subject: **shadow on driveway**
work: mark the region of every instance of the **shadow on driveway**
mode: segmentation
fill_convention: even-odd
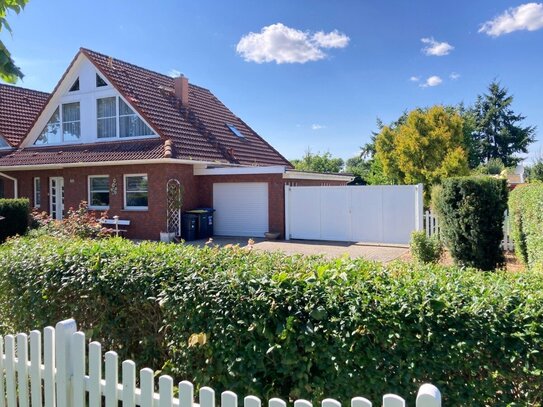
[[[408,252],[408,248],[404,246],[380,245],[359,243],[322,241],[292,240],[286,241],[276,240],[276,241],[253,238],[253,249],[272,252],[277,251],[290,255],[298,254],[305,255],[322,255],[328,258],[332,258],[341,257],[347,255],[352,258],[357,258],[361,257],[370,260],[379,261],[384,263],[389,262],[400,257]],[[247,247],[249,238],[243,237],[214,237],[210,244],[222,247],[230,245],[238,245],[241,247]],[[196,240],[198,241],[186,242],[184,244],[202,247],[206,245],[207,240]]]

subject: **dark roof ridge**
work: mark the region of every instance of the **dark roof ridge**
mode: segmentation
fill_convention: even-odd
[[[7,87],[19,90],[27,91],[31,92],[38,93],[45,95],[49,95],[50,93],[33,89],[27,88],[20,86],[11,84],[1,83],[0,82],[0,86],[3,87]]]
[[[106,58],[110,58],[114,61],[118,61],[119,62],[144,71],[157,75],[159,75],[166,79],[173,80],[173,77],[144,67],[112,56],[90,49],[83,47],[79,48],[83,53],[90,52]],[[209,89],[199,85],[194,84],[189,82],[189,86],[193,86],[209,91]]]

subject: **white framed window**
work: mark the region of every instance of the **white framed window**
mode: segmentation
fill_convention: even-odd
[[[100,98],[96,100],[97,106],[97,138],[121,138],[144,137],[155,136],[154,132],[149,127],[121,97],[114,96],[110,97]]]
[[[147,174],[128,174],[124,176],[124,208],[132,210],[148,210],[148,179]]]
[[[34,207],[36,208],[40,208],[41,204],[41,178],[39,177],[34,177],[33,181],[34,187]]]
[[[109,209],[110,192],[109,185],[109,175],[94,175],[88,177],[88,190],[89,194],[88,201],[90,209]]]
[[[71,103],[61,104],[53,113],[50,119],[34,144],[37,145],[52,144],[56,144],[68,141],[76,141],[80,139],[81,135],[80,110],[80,102],[73,102]]]

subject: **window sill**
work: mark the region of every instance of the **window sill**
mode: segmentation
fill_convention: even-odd
[[[98,207],[92,206],[88,206],[88,210],[97,211],[105,211],[110,209],[110,207],[109,206],[105,207]]]
[[[144,207],[146,208],[125,208],[120,211],[122,212],[148,212],[148,207]]]

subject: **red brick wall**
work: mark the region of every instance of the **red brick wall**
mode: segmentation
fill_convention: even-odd
[[[110,208],[107,213],[109,217],[117,215],[122,219],[129,219],[132,223],[126,227],[127,232],[126,236],[130,238],[158,240],[160,232],[166,230],[166,184],[169,179],[176,178],[182,183],[185,192],[183,210],[199,207],[213,207],[213,183],[236,182],[267,182],[269,198],[269,231],[279,232],[283,239],[285,230],[284,189],[286,184],[298,186],[345,185],[346,182],[302,180],[292,179],[284,180],[281,174],[205,176],[194,176],[192,165],[166,164],[147,164],[143,165],[128,165],[75,168],[67,168],[60,170],[43,170],[5,173],[18,179],[20,197],[28,197],[33,206],[33,177],[41,177],[41,210],[49,211],[49,177],[63,177],[65,185],[65,209],[78,207],[81,201],[88,201],[88,175],[110,175],[110,186],[115,178],[117,185],[117,195],[110,194]],[[124,174],[148,174],[149,190],[149,206],[147,211],[124,210]],[[5,181],[6,196],[13,196],[13,183],[10,179]]]
[[[176,178],[181,182],[185,189],[183,209],[189,209],[197,205],[198,199],[192,165],[160,164],[112,166],[75,168],[67,168],[60,170],[49,170],[14,172],[8,174],[17,178],[19,183],[19,197],[28,197],[33,206],[33,177],[41,177],[41,210],[49,211],[49,177],[63,177],[65,186],[65,209],[78,207],[81,201],[88,201],[88,175],[110,175],[110,187],[114,178],[117,183],[117,195],[110,194],[110,208],[107,213],[109,217],[117,215],[122,219],[127,219],[131,221],[130,225],[126,227],[127,232],[126,237],[133,238],[158,240],[160,231],[166,231],[166,184],[169,179]],[[124,210],[124,174],[147,174],[149,185],[148,211]],[[8,180],[5,184],[9,185],[12,182]]]

